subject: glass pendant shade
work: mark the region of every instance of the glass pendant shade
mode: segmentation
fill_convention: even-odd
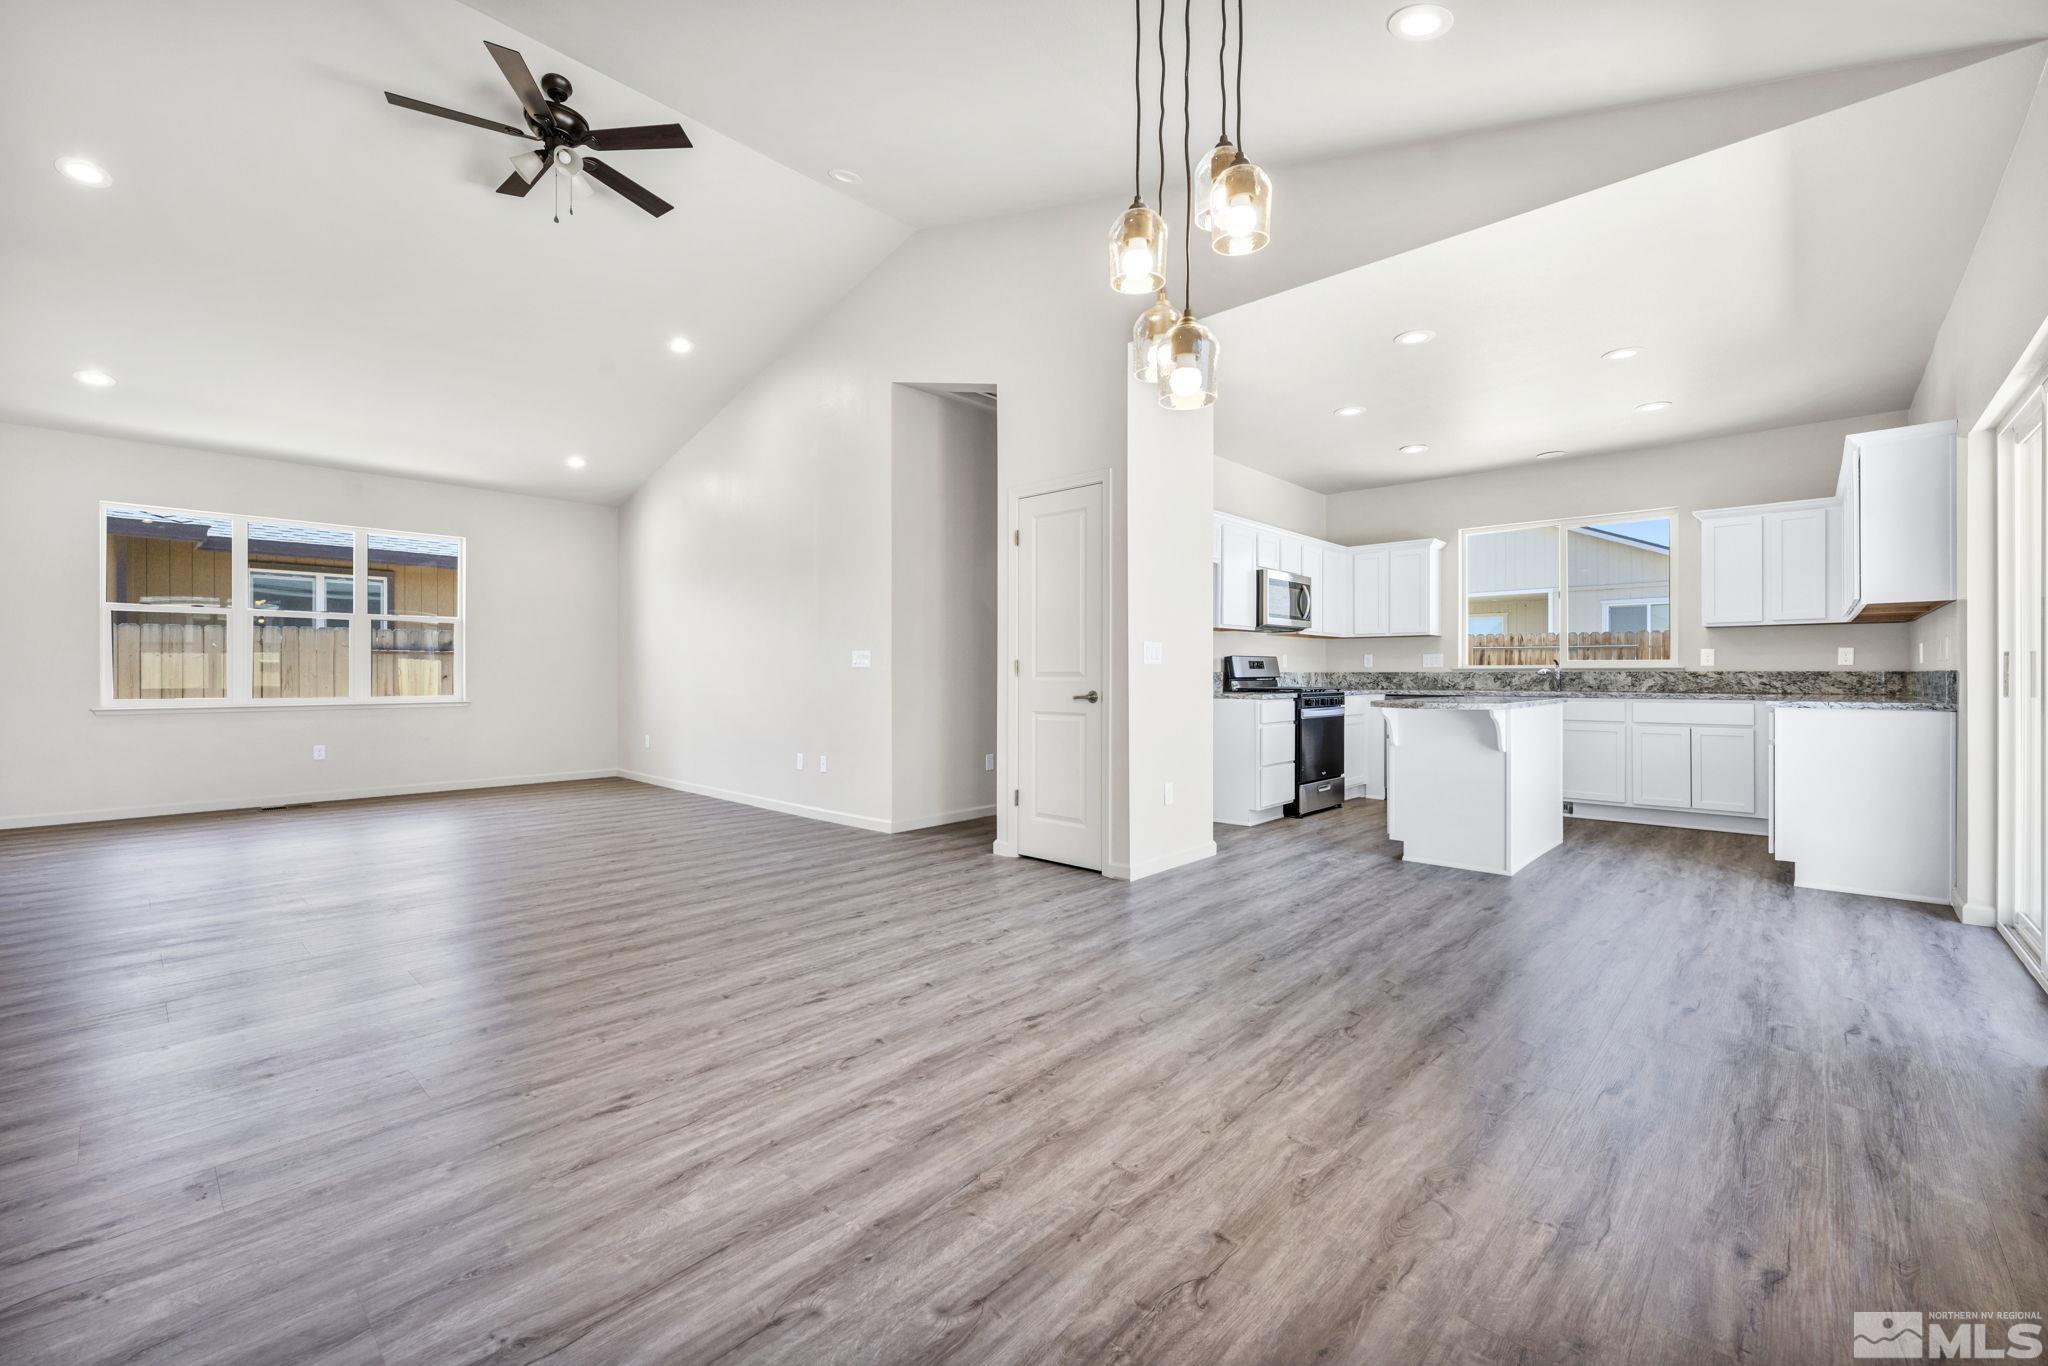
[[[1118,292],[1128,294],[1153,293],[1163,288],[1168,229],[1161,216],[1135,198],[1132,204],[1120,217],[1110,236],[1111,285]]]
[[[1210,198],[1216,179],[1238,158],[1237,149],[1225,136],[1216,145],[1200,164],[1196,171],[1194,227],[1207,232],[1212,228]]]
[[[1156,302],[1139,315],[1132,332],[1132,358],[1134,379],[1142,383],[1157,383],[1160,377],[1160,348],[1180,318],[1180,311],[1169,302],[1165,291],[1160,289]]]
[[[1209,198],[1211,245],[1215,252],[1228,256],[1248,255],[1263,248],[1269,242],[1273,192],[1272,182],[1263,170],[1240,156],[1214,181]]]
[[[1213,335],[1191,314],[1186,314],[1175,324],[1158,350],[1159,378],[1159,400],[1162,407],[1177,410],[1191,410],[1214,404],[1216,397],[1216,365],[1218,345]]]

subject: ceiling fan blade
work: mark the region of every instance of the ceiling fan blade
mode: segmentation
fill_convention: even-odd
[[[542,172],[530,181],[526,179],[515,169],[496,189],[496,193],[519,197],[523,197],[541,181],[548,173],[549,167],[543,162]]]
[[[672,206],[595,157],[585,156],[582,160],[582,169],[591,177],[619,194],[653,216],[658,217],[670,211]]]
[[[692,144],[681,124],[665,124],[593,130],[590,135],[592,146],[607,152],[615,151],[666,148],[691,148]]]
[[[535,136],[528,131],[499,122],[398,95],[387,91],[386,96],[388,102],[396,106],[532,140]]]
[[[552,126],[553,120],[546,101],[522,55],[516,51],[490,42],[486,40],[485,44],[511,86],[528,116],[543,127]]]

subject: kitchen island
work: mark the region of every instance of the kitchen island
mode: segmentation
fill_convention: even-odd
[[[1563,698],[1466,694],[1447,696],[1388,696],[1378,704],[1387,721],[1387,835],[1402,842],[1406,861],[1510,876],[1563,842]]]

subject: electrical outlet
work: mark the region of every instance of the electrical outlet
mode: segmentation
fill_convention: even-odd
[[[1159,664],[1163,662],[1163,643],[1156,641],[1145,641],[1143,647],[1143,659],[1146,664]]]
[[[851,667],[858,669],[865,669],[871,667],[871,650],[853,650],[851,654]]]
[[[984,754],[984,771],[994,771],[995,767],[995,760],[996,756],[992,753]]]
[[[1374,666],[1374,656],[1370,653],[1366,653],[1361,656],[1360,670],[1365,671],[1371,671]]]
[[[1922,665],[1926,664],[1926,641],[1921,641],[1916,643],[1916,663]]]
[[[803,752],[797,752],[795,759],[795,769],[798,771],[803,771],[805,767],[805,758]]]
[[[817,772],[824,773],[828,771],[828,756],[821,752],[818,757]]]
[[[1427,669],[1443,669],[1444,656],[1440,653],[1425,653],[1422,658],[1422,668]]]
[[[1283,653],[1278,656],[1278,670],[1283,673],[1289,671],[1289,656]]]
[[[1701,648],[1699,652],[1699,663],[1702,668],[1715,668],[1716,651],[1712,648]]]
[[[1854,663],[1854,647],[1838,647],[1837,656],[1837,665],[1841,667],[1851,667]]]
[[[316,761],[324,761],[327,756],[327,747],[323,744],[317,744],[312,747],[312,758]]]
[[[651,749],[651,734],[643,734],[643,749]]]
[[[1172,806],[1174,799],[1174,785],[1172,781],[1166,781],[1164,784],[1164,804],[1168,806]]]

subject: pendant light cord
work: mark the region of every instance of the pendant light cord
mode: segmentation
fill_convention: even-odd
[[[1164,195],[1165,161],[1164,122],[1166,115],[1166,98],[1167,78],[1165,33],[1164,26],[1166,19],[1166,0],[1159,0],[1157,32],[1159,67],[1157,114],[1158,195],[1162,212],[1166,206]]]
[[[1238,0],[1237,30],[1238,38],[1236,82],[1237,86],[1235,105],[1237,121],[1235,142],[1241,157],[1244,145],[1242,135],[1242,92],[1244,49],[1243,30],[1244,32],[1243,0]]]
[[[1142,0],[1133,0],[1134,24],[1134,201],[1142,201]]]
[[[1183,262],[1183,307],[1185,316],[1193,317],[1191,281],[1192,194],[1191,127],[1191,99],[1190,95],[1192,32],[1191,22],[1192,0],[1184,0],[1183,121],[1184,203]]]
[[[1218,55],[1219,104],[1219,141],[1229,137],[1229,121],[1230,105],[1228,85],[1226,75],[1226,56],[1229,38],[1228,0],[1219,0],[1220,33]]]

